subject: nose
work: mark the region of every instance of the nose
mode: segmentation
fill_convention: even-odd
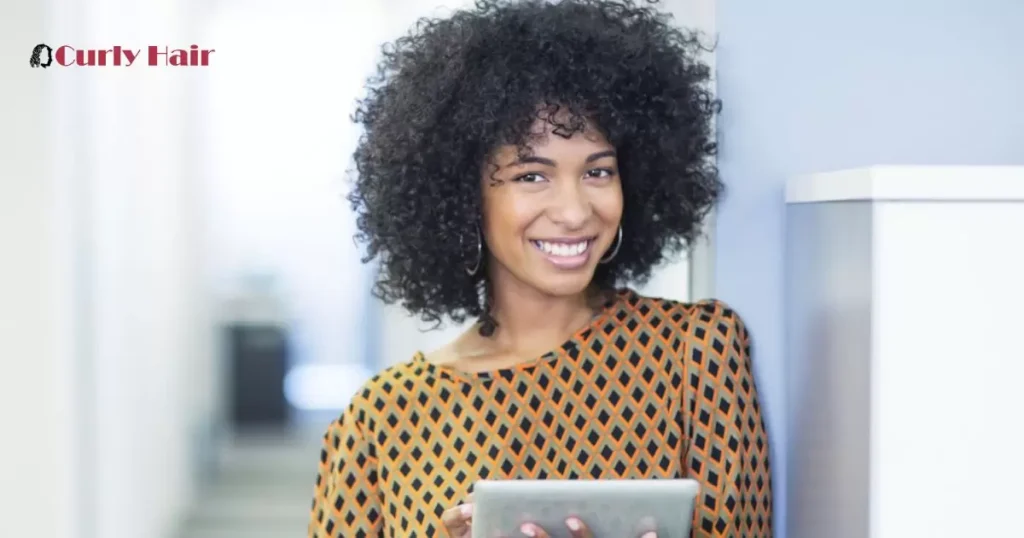
[[[559,188],[553,196],[549,208],[549,217],[553,222],[571,230],[580,229],[586,224],[593,214],[593,206],[584,188],[580,181],[562,181]]]

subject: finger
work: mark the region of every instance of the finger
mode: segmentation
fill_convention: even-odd
[[[450,534],[457,535],[468,532],[470,528],[472,513],[472,504],[463,504],[444,511],[441,517],[442,522],[448,529]]]
[[[473,505],[471,504],[462,504],[444,511],[441,516],[442,521],[445,525],[460,524],[471,518]]]
[[[526,523],[521,526],[520,530],[524,536],[531,538],[550,538],[549,534],[543,529],[538,525],[531,523]]]
[[[593,534],[583,521],[576,517],[571,517],[566,520],[566,526],[568,527],[573,538],[593,538]]]
[[[648,531],[640,536],[640,538],[657,538],[657,536],[656,532],[652,531]]]

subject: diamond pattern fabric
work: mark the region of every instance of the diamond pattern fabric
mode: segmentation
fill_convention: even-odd
[[[466,373],[427,362],[422,353],[372,378],[325,434],[308,530],[308,538],[429,538],[445,536],[440,514],[463,501],[477,479],[585,479],[695,478],[702,484],[694,515],[694,537],[771,537],[772,499],[767,437],[751,368],[749,336],[739,316],[721,301],[688,304],[642,296],[625,289],[589,326],[555,350],[531,362],[494,372]]]

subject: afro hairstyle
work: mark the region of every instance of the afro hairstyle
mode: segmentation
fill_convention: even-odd
[[[472,275],[466,270],[487,254],[478,252],[482,175],[495,148],[510,143],[527,152],[540,107],[557,107],[562,113],[542,116],[563,137],[595,125],[616,149],[624,197],[621,243],[615,259],[598,267],[593,285],[608,291],[621,284],[642,284],[661,261],[687,247],[699,233],[703,219],[723,191],[715,163],[714,119],[721,106],[710,86],[711,70],[701,57],[708,50],[698,32],[674,27],[672,19],[649,2],[597,0],[479,0],[470,8],[455,11],[445,18],[421,18],[407,34],[385,45],[375,74],[367,79],[365,96],[358,101],[353,119],[363,129],[354,154],[354,186],[348,197],[357,216],[357,240],[366,246],[364,262],[379,263],[373,294],[388,304],[398,303],[421,319],[438,324],[475,317],[490,323],[486,267]]]

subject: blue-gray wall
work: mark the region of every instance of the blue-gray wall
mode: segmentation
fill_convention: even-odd
[[[753,334],[755,368],[773,438],[777,536],[785,537],[785,460],[787,437],[784,415],[786,392],[783,286],[784,181],[796,174],[875,164],[1024,164],[1024,0],[718,0],[718,88],[725,105],[721,120],[721,170],[730,190],[717,215],[716,295],[734,306],[746,320]]]

